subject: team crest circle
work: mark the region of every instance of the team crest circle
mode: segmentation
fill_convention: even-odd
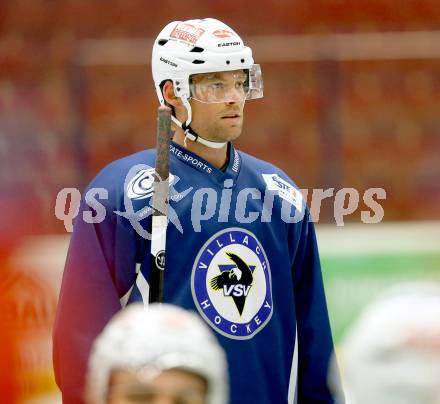
[[[249,339],[264,328],[272,316],[273,308],[270,265],[263,247],[254,234],[247,230],[239,228],[228,228],[217,233],[208,240],[199,251],[192,270],[191,285],[194,302],[200,314],[214,330],[227,337],[235,339]]]

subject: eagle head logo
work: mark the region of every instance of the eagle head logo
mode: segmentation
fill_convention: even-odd
[[[233,264],[219,265],[220,274],[211,278],[210,283],[211,288],[216,291],[223,291],[223,296],[232,298],[240,315],[242,315],[247,297],[253,283],[253,270],[255,269],[255,265],[249,265],[245,262],[237,255],[227,251],[226,254]]]

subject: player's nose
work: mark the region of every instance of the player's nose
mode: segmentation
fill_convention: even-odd
[[[245,95],[242,89],[231,87],[228,92],[227,97],[226,103],[231,104],[240,103],[244,102],[245,98]]]

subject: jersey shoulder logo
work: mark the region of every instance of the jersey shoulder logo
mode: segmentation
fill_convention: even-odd
[[[153,167],[148,169],[143,169],[136,173],[136,174],[129,182],[126,187],[126,193],[128,198],[135,200],[139,200],[149,198],[153,195],[153,187],[155,170]],[[170,173],[169,179],[170,183],[173,183],[175,177]]]
[[[261,174],[266,184],[268,190],[273,191],[277,191],[280,198],[285,200],[294,205],[299,212],[302,212],[303,206],[303,197],[300,191],[296,189],[293,185],[283,179],[277,174]]]
[[[272,315],[272,307],[271,276],[269,263],[263,247],[254,234],[245,229],[237,228],[229,228],[221,231],[210,238],[199,251],[193,267],[191,283],[193,298],[197,308],[201,315],[214,330],[227,337],[235,339],[249,339],[266,326]]]

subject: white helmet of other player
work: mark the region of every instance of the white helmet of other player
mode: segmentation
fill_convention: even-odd
[[[207,404],[226,404],[228,394],[227,367],[224,353],[211,331],[196,314],[178,307],[167,304],[152,304],[146,308],[141,304],[134,303],[115,315],[95,341],[89,361],[88,373],[86,383],[86,398],[91,403],[106,403],[111,373],[115,370],[122,369],[134,370],[151,369],[158,373],[170,369],[181,369],[200,376],[207,381],[208,392],[207,399]]]
[[[347,401],[357,404],[371,403],[392,404],[440,404],[440,286],[433,283],[417,282],[402,284],[393,288],[369,306],[354,325],[342,344],[341,351],[342,365]]]
[[[152,73],[158,98],[161,104],[165,103],[161,87],[166,80],[172,80],[176,96],[180,97],[187,111],[187,121],[179,122],[176,118],[172,117],[174,123],[183,129],[187,138],[193,141],[197,141],[211,148],[222,148],[226,143],[214,142],[202,138],[191,129],[192,111],[189,99],[194,96],[191,86],[191,76],[195,74],[227,71],[244,70],[247,75],[246,90],[244,99],[254,99],[263,97],[263,84],[260,66],[254,63],[251,49],[243,44],[242,40],[235,31],[225,24],[218,20],[210,18],[183,21],[175,21],[168,24],[159,34],[154,43],[152,53]],[[221,99],[207,102],[226,102]]]

